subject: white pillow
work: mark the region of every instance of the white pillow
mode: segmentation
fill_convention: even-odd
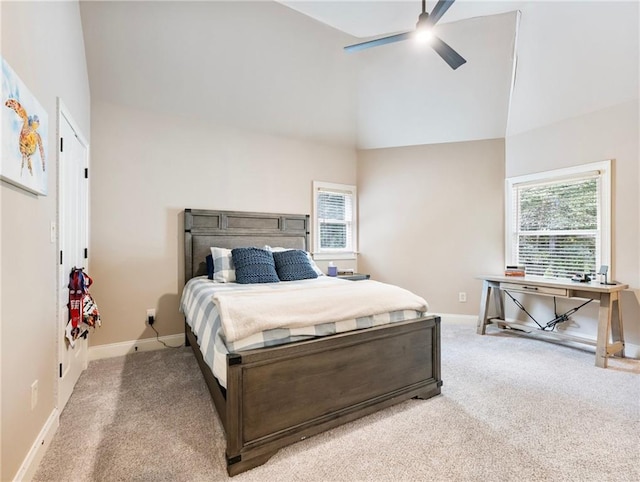
[[[235,266],[233,262],[232,254],[232,250],[230,249],[215,247],[210,247],[214,265],[213,281],[223,283],[236,282]]]
[[[318,276],[323,276],[324,274],[320,268],[316,264],[312,257],[311,252],[305,251],[308,260],[312,268]],[[262,248],[272,252],[280,252],[284,251],[293,250],[291,248],[277,247],[273,247],[266,245]]]

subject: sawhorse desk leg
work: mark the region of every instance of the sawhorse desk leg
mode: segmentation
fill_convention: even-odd
[[[491,281],[485,280],[483,282],[483,288],[481,296],[480,312],[479,314],[477,326],[477,334],[484,335],[486,331],[486,327],[489,322],[489,317],[488,313],[491,295],[493,291],[494,303],[498,312],[498,318],[504,319],[504,308],[503,301],[499,287],[499,283]]]
[[[622,322],[622,311],[620,305],[620,292],[614,292],[612,293],[603,293],[600,298],[596,354],[596,366],[603,368],[607,368],[608,358],[609,355],[616,355],[624,357],[624,338]],[[609,335],[611,332],[611,343],[609,343]]]

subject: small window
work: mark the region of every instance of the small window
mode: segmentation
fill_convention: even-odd
[[[585,273],[594,276],[598,267],[603,264],[609,265],[611,258],[610,210],[611,202],[610,160],[586,165],[507,179],[506,186],[506,217],[507,225],[506,256],[507,264],[524,265],[527,275],[534,275],[559,278],[570,278],[577,273]]]
[[[356,214],[356,186],[313,181],[314,199],[314,258],[319,259],[339,259],[354,258],[356,250],[356,235],[357,231]]]

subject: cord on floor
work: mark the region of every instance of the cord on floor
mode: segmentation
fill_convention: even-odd
[[[159,332],[157,331],[153,325],[149,325],[153,330],[156,334],[156,337],[157,341],[164,345],[165,347],[170,348],[182,348],[184,345],[184,343],[178,346],[174,346],[166,344],[163,340],[160,340],[159,336]]]

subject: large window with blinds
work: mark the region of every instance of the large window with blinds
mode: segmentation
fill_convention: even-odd
[[[508,264],[525,266],[526,274],[557,278],[570,278],[577,273],[585,273],[593,277],[601,264],[609,265],[611,257],[610,227],[611,185],[610,160],[581,166],[507,179],[506,188],[507,249],[506,258]]]
[[[314,199],[314,256],[318,259],[343,259],[355,256],[357,227],[356,220],[356,186],[313,181]]]

